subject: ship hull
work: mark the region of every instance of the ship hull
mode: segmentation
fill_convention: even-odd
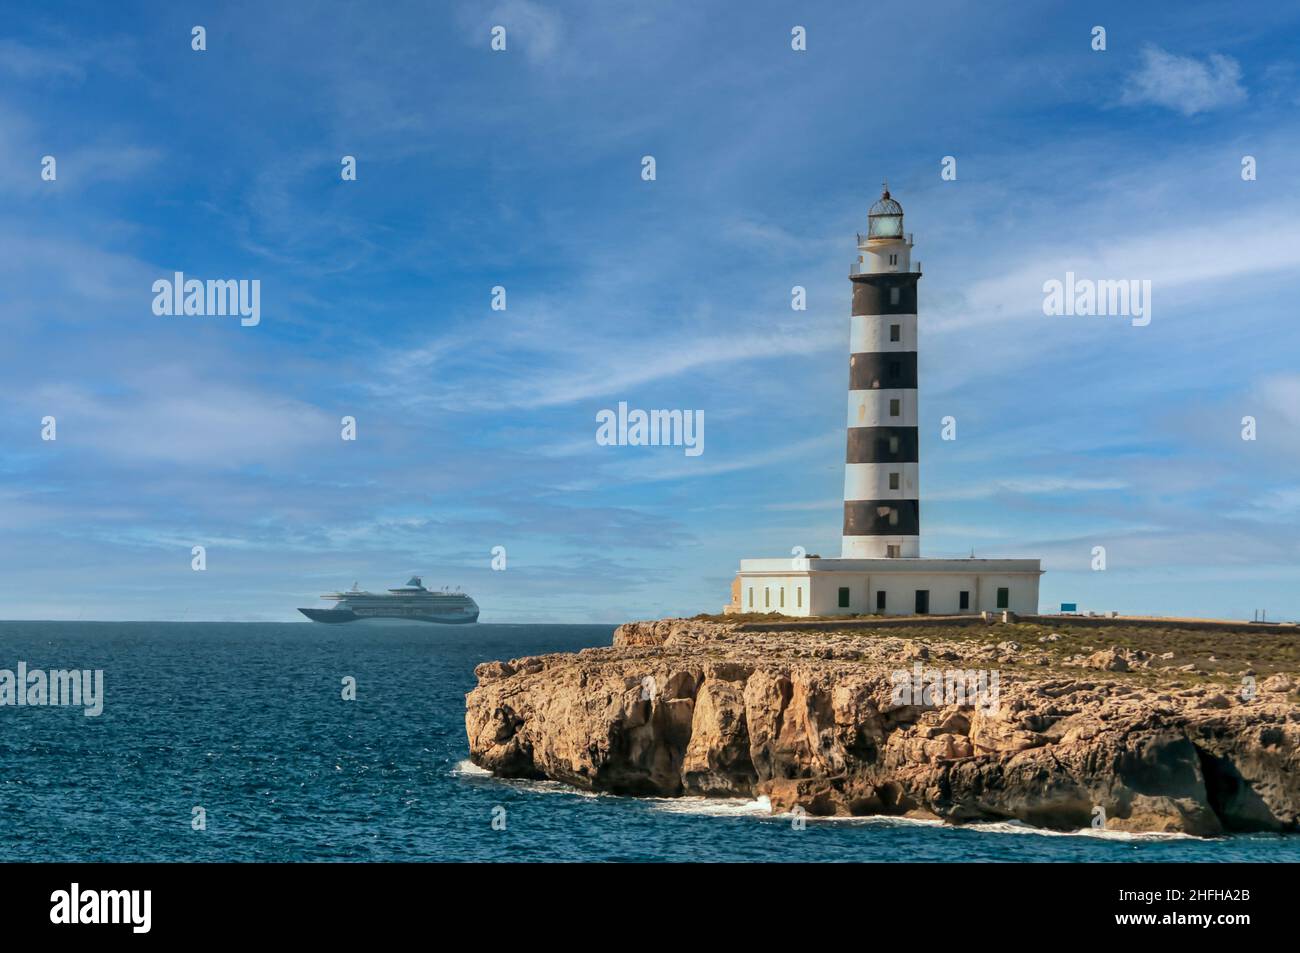
[[[386,615],[381,612],[371,612],[361,615],[349,609],[322,609],[298,608],[300,612],[312,621],[330,624],[339,624],[351,622],[378,621],[411,621],[438,624],[467,624],[476,622],[479,614],[449,616],[400,614]]]

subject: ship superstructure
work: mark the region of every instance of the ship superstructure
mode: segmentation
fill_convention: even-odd
[[[320,598],[337,603],[336,608],[324,609],[299,608],[300,612],[313,621],[328,623],[338,623],[371,620],[405,620],[449,624],[463,624],[478,621],[479,607],[469,595],[459,590],[444,589],[432,591],[424,587],[420,576],[412,576],[405,585],[389,589],[385,592],[372,592],[359,589],[355,582],[351,590],[325,594]]]

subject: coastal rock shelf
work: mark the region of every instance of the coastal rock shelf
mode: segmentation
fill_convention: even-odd
[[[1006,819],[1062,830],[1104,825],[1107,829],[1213,835],[1230,831],[1295,831],[1300,814],[1300,709],[1288,671],[1300,646],[1295,632],[1227,632],[1184,628],[1070,628],[1068,620],[986,625],[934,619],[920,627],[896,628],[860,623],[834,631],[747,631],[745,622],[673,619],[625,624],[616,631],[613,647],[480,664],[477,687],[467,695],[466,724],[471,761],[501,777],[552,779],[587,789],[637,796],[769,797],[774,813],[800,808],[812,815],[903,815],[959,822]],[[953,693],[961,678],[982,687],[978,697]]]

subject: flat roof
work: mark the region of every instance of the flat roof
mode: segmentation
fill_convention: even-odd
[[[767,573],[847,572],[922,573],[1042,573],[1040,558],[934,558],[912,557],[880,558],[807,558],[783,557],[740,559],[740,572]]]

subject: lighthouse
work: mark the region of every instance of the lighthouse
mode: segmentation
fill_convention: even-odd
[[[1041,559],[1023,557],[920,557],[917,289],[922,267],[912,262],[912,237],[904,231],[902,207],[891,195],[886,182],[879,200],[869,209],[867,233],[857,235],[858,258],[850,268],[852,295],[842,545],[840,557],[809,556],[804,545],[794,545],[788,557],[742,558],[725,612],[778,614],[799,617],[933,615],[966,616],[995,613],[1030,615],[1038,611]],[[827,499],[828,509],[837,503],[833,495]]]
[[[917,285],[921,272],[911,264],[912,239],[903,230],[903,207],[891,196],[886,182],[879,200],[869,209],[867,233],[857,235],[859,255],[851,270],[852,294],[846,463],[845,468],[842,558],[884,558],[919,557],[920,532],[917,361]]]

